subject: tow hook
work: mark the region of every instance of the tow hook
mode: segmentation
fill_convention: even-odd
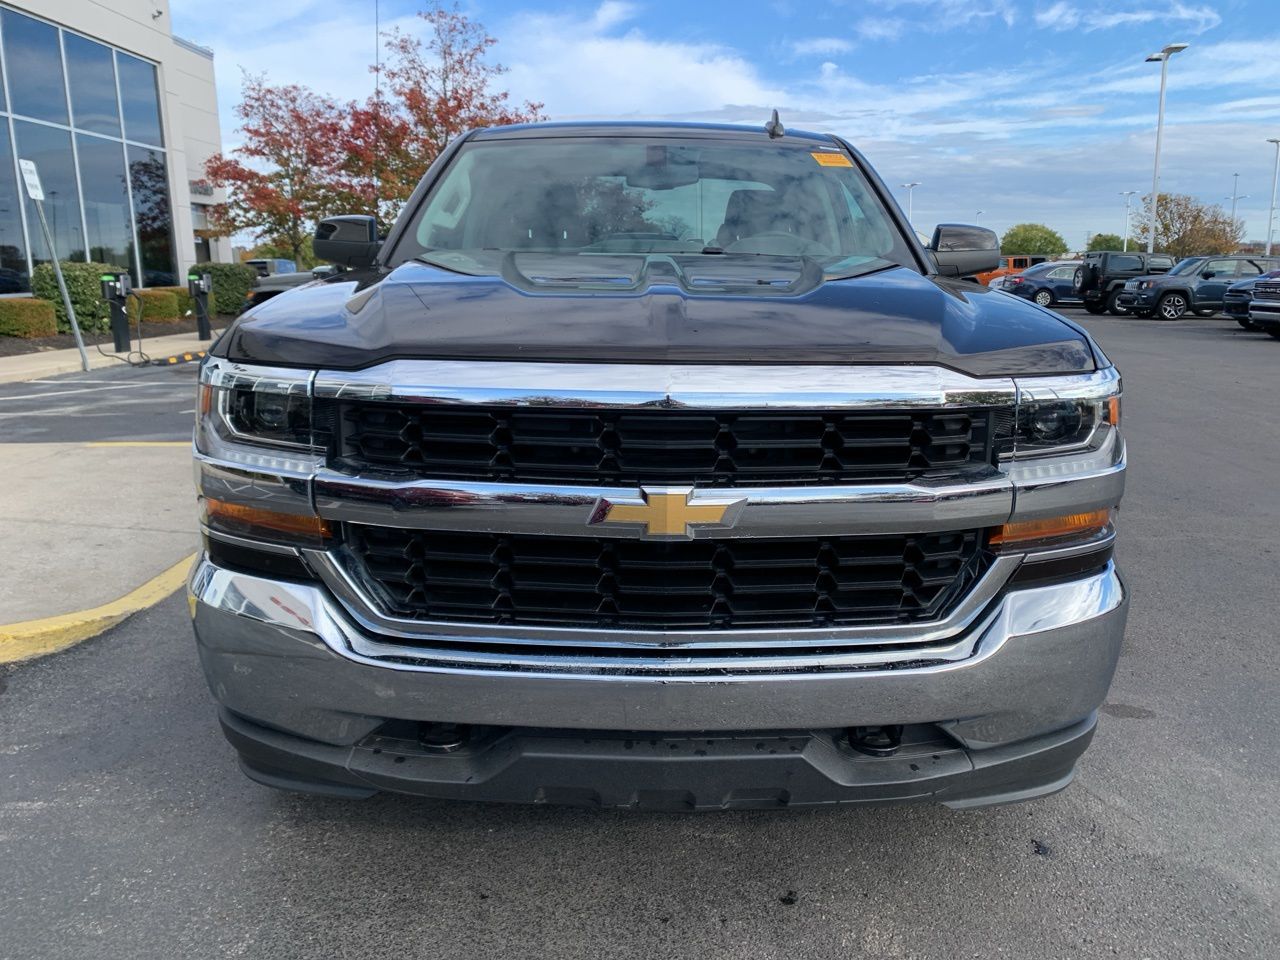
[[[470,737],[470,727],[464,724],[442,723],[422,723],[419,728],[418,739],[420,746],[430,751],[446,753],[453,752],[465,746]]]
[[[849,744],[856,751],[873,757],[885,757],[892,756],[900,746],[903,732],[903,725],[887,725],[883,726],[855,726],[848,729]]]

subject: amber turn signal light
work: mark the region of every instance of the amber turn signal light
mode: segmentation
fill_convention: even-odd
[[[1105,419],[1107,423],[1119,427],[1121,418],[1121,399],[1118,395],[1107,397],[1105,405]]]
[[[232,532],[243,532],[251,535],[259,531],[324,540],[332,536],[332,528],[326,519],[312,515],[289,514],[210,498],[205,498],[203,502],[205,519],[207,524]]]
[[[991,547],[1002,548],[1045,541],[1074,540],[1084,540],[1101,533],[1111,524],[1114,514],[1113,507],[1087,512],[1069,514],[1050,518],[1009,523],[994,529],[989,540]]]

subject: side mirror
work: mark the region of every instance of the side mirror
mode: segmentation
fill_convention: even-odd
[[[334,264],[350,267],[370,267],[375,261],[381,244],[377,236],[377,223],[374,217],[363,215],[343,215],[324,219],[317,225],[313,239],[313,250],[316,257]]]
[[[964,278],[1000,267],[1000,251],[998,237],[993,231],[974,225],[952,224],[939,224],[935,229],[929,248],[937,262],[939,275]]]

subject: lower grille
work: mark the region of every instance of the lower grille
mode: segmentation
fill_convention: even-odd
[[[920,623],[943,617],[985,570],[990,555],[982,548],[982,531],[821,538],[655,541],[435,532],[346,524],[347,562],[389,615],[410,619],[512,625],[570,626],[602,629],[701,630]]]

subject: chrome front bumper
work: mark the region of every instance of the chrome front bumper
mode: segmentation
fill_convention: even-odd
[[[859,725],[937,723],[968,748],[982,749],[1036,737],[1083,721],[1103,702],[1119,655],[1127,608],[1127,595],[1113,565],[1082,580],[1003,592],[963,635],[941,639],[936,648],[915,646],[911,661],[875,663],[874,656],[847,668],[689,674],[637,674],[562,663],[558,668],[488,669],[432,661],[423,650],[374,633],[358,624],[323,586],[278,581],[220,568],[203,557],[192,573],[190,601],[199,652],[211,690],[227,711],[261,725],[333,745],[353,745],[391,719],[530,728],[606,731],[726,731],[831,729]]]

